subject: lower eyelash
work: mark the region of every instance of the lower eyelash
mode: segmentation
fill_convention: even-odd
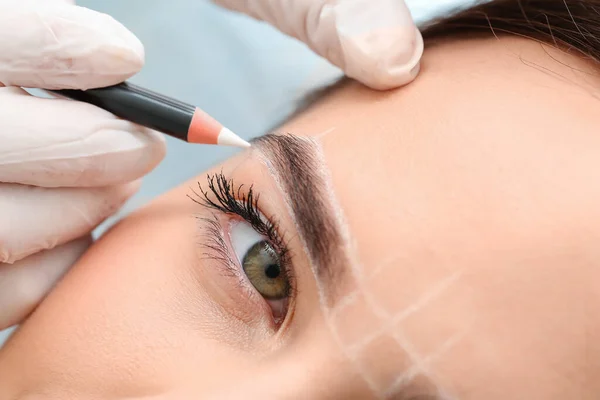
[[[205,233],[200,235],[200,244],[205,250],[202,254],[204,259],[216,260],[221,264],[222,270],[227,277],[234,278],[238,281],[240,288],[250,296],[254,295],[253,291],[247,287],[244,277],[234,261],[230,255],[223,233],[222,224],[214,213],[210,218],[197,216],[196,219],[204,225],[200,231]]]
[[[211,218],[207,217],[197,217],[195,218],[205,224],[203,230],[205,233],[201,235],[201,241],[200,245],[206,249],[207,251],[203,253],[204,258],[218,260],[231,267],[234,263],[234,261],[229,254],[225,240],[222,232],[222,228],[217,216],[213,214]]]

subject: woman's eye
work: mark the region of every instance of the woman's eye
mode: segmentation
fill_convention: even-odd
[[[264,240],[254,244],[245,254],[241,262],[244,271],[250,281],[260,294],[268,300],[277,300],[287,296],[289,289],[289,283],[280,264],[279,258],[276,252],[268,241]]]
[[[278,320],[285,316],[287,301],[290,290],[290,282],[287,272],[282,264],[278,253],[268,239],[254,230],[251,225],[243,221],[233,221],[230,228],[230,238],[233,249],[247,278],[256,290],[270,305],[275,319]]]

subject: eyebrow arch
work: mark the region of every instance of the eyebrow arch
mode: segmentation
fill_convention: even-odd
[[[268,134],[251,140],[252,145],[264,155],[267,166],[271,172],[275,174],[284,192],[300,234],[306,246],[311,260],[316,270],[317,278],[323,282],[324,289],[329,293],[334,292],[334,285],[341,280],[342,262],[345,256],[342,237],[335,213],[330,202],[325,179],[322,174],[323,166],[319,158],[319,149],[317,144],[311,139],[290,134]]]

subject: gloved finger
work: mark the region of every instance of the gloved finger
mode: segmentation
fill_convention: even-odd
[[[269,23],[283,32],[304,42],[315,52],[343,70],[347,76],[355,79],[372,88],[382,90],[401,86],[413,81],[419,71],[420,60],[423,52],[423,40],[404,1],[399,0],[212,0],[216,3],[229,9],[241,12]]]
[[[47,251],[43,251],[13,264],[0,264],[0,330],[4,329],[19,323],[28,316],[60,279],[92,243],[89,235]]]
[[[60,1],[5,0],[0,3],[0,55],[0,81],[3,85],[55,89],[65,88],[84,89],[113,85],[125,80],[139,71],[144,64],[144,49],[140,41],[127,29],[108,15]]]
[[[86,103],[60,99],[46,99],[34,97],[19,88],[0,88],[0,173],[0,182],[25,184],[48,187],[79,186],[102,186],[128,182],[143,176],[154,168],[166,156],[165,141],[161,134],[118,118],[106,111]]]
[[[88,233],[109,216],[115,213],[139,187],[139,181],[123,185],[95,188],[64,188],[50,189],[31,186],[11,184],[0,184],[0,254],[0,263],[13,263],[40,251],[50,249]]]

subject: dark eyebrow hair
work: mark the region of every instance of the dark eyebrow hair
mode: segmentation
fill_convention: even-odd
[[[318,160],[318,145],[311,139],[288,134],[268,134],[251,140],[252,145],[258,148],[264,155],[272,173],[276,174],[289,203],[300,234],[307,248],[311,260],[315,266],[318,279],[324,281],[328,294],[333,291],[332,287],[341,277],[337,275],[343,268],[335,268],[333,264],[338,264],[344,260],[342,235],[331,204],[327,199],[328,192],[322,172],[323,167]]]

